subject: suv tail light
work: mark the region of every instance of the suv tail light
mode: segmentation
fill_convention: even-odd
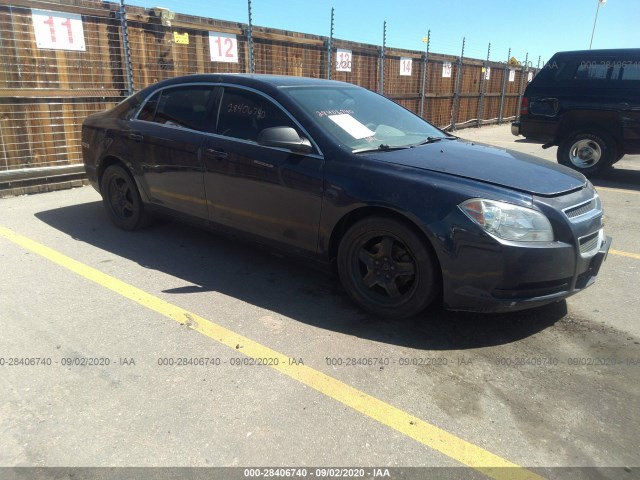
[[[520,115],[527,115],[528,113],[529,100],[528,97],[522,97]]]

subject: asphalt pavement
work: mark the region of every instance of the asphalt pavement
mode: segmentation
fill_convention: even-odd
[[[441,470],[465,478],[561,478],[566,472],[558,467],[592,467],[585,474],[637,479],[640,463],[640,339],[638,282],[640,274],[640,156],[625,157],[604,177],[594,180],[605,208],[607,234],[613,237],[612,249],[594,286],[565,301],[530,311],[497,315],[458,313],[432,308],[419,318],[397,322],[374,319],[353,306],[335,278],[296,261],[181,224],[163,220],[139,232],[123,232],[110,225],[97,193],[90,187],[0,200],[0,260],[3,272],[0,299],[0,467],[309,467],[309,476],[324,476],[315,467],[363,467],[370,478],[374,467],[470,467],[474,470]],[[555,152],[513,137],[506,125],[455,132],[463,138],[530,153],[555,161]]]

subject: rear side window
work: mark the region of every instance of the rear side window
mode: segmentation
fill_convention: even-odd
[[[211,111],[214,95],[213,87],[205,86],[190,86],[166,89],[153,95],[145,104],[138,115],[138,119],[175,127],[187,128],[202,131],[211,131],[214,127]]]
[[[581,62],[578,66],[573,78],[576,80],[606,80],[610,69],[610,64],[607,62],[595,62],[597,61],[590,62]]]
[[[634,61],[624,61],[620,62],[614,66],[614,67],[611,79],[616,79],[622,81],[640,81],[640,61],[636,60]]]
[[[140,120],[149,121],[153,121],[156,111],[158,103],[160,96],[160,92],[156,92],[150,99],[149,98],[142,108],[139,113],[137,118]]]

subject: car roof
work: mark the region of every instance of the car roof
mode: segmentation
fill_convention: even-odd
[[[555,57],[573,57],[577,56],[586,57],[609,56],[631,55],[635,56],[640,54],[640,48],[628,48],[624,49],[620,49],[607,49],[587,50],[565,51],[558,52],[552,56]]]
[[[275,90],[284,87],[319,86],[322,87],[332,86],[349,87],[357,88],[354,84],[324,79],[278,75],[252,74],[236,74],[232,73],[216,74],[197,74],[175,77],[162,81],[152,86],[159,88],[174,85],[189,83],[224,83],[241,85],[255,88],[266,91]]]

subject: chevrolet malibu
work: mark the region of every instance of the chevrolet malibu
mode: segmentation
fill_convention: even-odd
[[[108,215],[116,226],[130,231],[148,225],[154,215],[168,215],[334,266],[347,293],[359,307],[378,316],[400,318],[416,315],[437,300],[450,310],[510,311],[543,305],[566,298],[592,284],[608,251],[611,240],[603,234],[602,204],[593,186],[579,173],[528,155],[463,141],[438,129],[387,98],[351,84],[307,78],[255,75],[211,74],[173,78],[145,88],[108,111],[89,116],[83,123],[82,140],[84,163],[89,180],[102,197]]]

